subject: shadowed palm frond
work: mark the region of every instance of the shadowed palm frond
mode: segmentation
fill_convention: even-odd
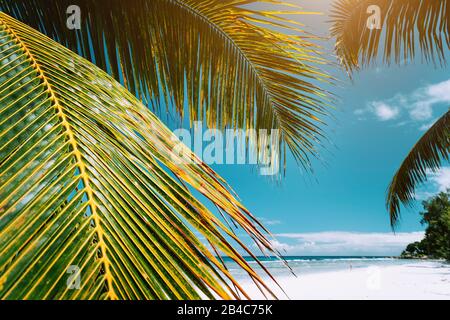
[[[426,62],[445,63],[446,59],[445,53],[450,47],[450,0],[336,0],[332,13],[333,25],[331,29],[332,36],[336,38],[335,51],[341,63],[350,74],[355,70],[371,63],[380,53],[381,49],[385,62],[389,63],[393,58],[396,63],[415,57],[418,48]],[[367,11],[370,6],[379,6],[381,15],[381,29],[370,29],[367,25],[367,21],[372,13]]]
[[[233,197],[224,183],[210,168],[198,161],[188,162],[180,158],[179,150],[195,159],[194,155],[186,148],[180,150],[180,142],[155,116],[130,93],[100,69],[33,29],[0,12],[0,299],[164,299],[235,298],[243,291],[213,252],[217,251],[231,258],[262,288],[266,288],[262,280],[239,253],[238,248],[250,254],[250,250],[177,179],[187,183],[206,197],[255,240],[260,247],[272,250],[265,233],[247,210]],[[80,280],[78,290],[73,290],[69,277]],[[215,251],[210,251],[203,243],[209,243]]]
[[[410,152],[395,175],[388,189],[387,204],[391,220],[391,225],[394,227],[398,222],[401,203],[407,205],[414,200],[416,185],[425,181],[429,170],[435,171],[440,168],[443,159],[449,160],[450,148],[450,111],[449,111],[433,125],[418,142]]]
[[[64,0],[58,1],[49,6],[47,0],[0,0],[0,8],[5,12],[65,45],[124,82],[128,88],[147,104],[158,110],[173,106],[183,118],[187,110],[190,121],[204,121],[209,128],[230,128],[280,130],[279,138],[276,142],[281,156],[285,155],[283,146],[289,148],[295,157],[306,169],[310,169],[310,157],[317,155],[319,146],[324,139],[321,128],[329,112],[329,94],[318,86],[317,81],[331,81],[330,77],[319,68],[326,63],[313,36],[301,30],[302,25],[285,17],[285,14],[296,15],[308,14],[291,5],[275,0]],[[66,25],[66,9],[72,5],[78,5],[81,9],[81,29],[77,31],[69,30]],[[254,10],[256,3],[278,7],[271,10]],[[262,155],[261,146],[257,145],[257,152]]]

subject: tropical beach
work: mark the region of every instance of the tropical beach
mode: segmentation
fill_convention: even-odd
[[[403,261],[396,259],[388,259],[380,258],[359,260],[358,258],[349,259],[341,258],[341,262],[347,265],[346,269],[340,268],[336,270],[321,271],[319,267],[308,271],[307,262],[295,269],[296,276],[287,274],[276,276],[278,283],[283,289],[285,294],[269,279],[265,282],[269,284],[279,299],[306,300],[395,300],[399,299],[416,300],[450,300],[450,265],[442,261],[427,261],[413,260]],[[250,280],[246,280],[241,283],[253,299],[266,299]],[[322,264],[334,264],[333,257]]]
[[[312,300],[450,300],[450,0],[57,0],[0,0],[0,300],[173,300],[177,301],[263,299]],[[192,315],[185,303],[181,315]]]

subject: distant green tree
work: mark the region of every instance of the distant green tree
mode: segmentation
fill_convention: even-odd
[[[425,211],[421,213],[422,217],[421,223],[427,226],[425,237],[422,241],[409,244],[402,254],[402,257],[409,257],[413,258],[418,257],[425,257],[450,260],[450,188],[447,192],[443,192],[435,196],[428,200],[423,202],[423,204]]]
[[[425,251],[423,246],[423,242],[420,242],[419,241],[409,244],[403,252],[402,255],[403,258],[417,258],[426,256],[426,251]]]

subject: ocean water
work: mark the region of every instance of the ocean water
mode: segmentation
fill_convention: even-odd
[[[411,260],[406,260],[398,259],[393,257],[353,256],[289,256],[284,258],[285,262],[276,258],[266,257],[260,257],[258,258],[262,264],[273,276],[277,277],[295,274],[299,276],[307,274],[317,273],[372,267],[376,267],[411,264]],[[238,279],[248,277],[245,271],[240,268],[237,264],[228,259],[224,259],[227,267],[233,276]],[[263,269],[255,260],[250,257],[245,258],[253,268],[262,276],[264,272]],[[285,266],[287,262],[289,267]]]

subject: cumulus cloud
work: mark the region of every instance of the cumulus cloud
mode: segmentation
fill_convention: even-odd
[[[413,104],[409,111],[409,114],[412,120],[420,121],[424,121],[428,120],[432,118],[433,114],[432,104],[428,101],[418,101]]]
[[[448,189],[450,189],[450,167],[443,167],[437,171],[427,170],[427,175],[428,183],[423,186],[416,191],[416,200],[426,200],[440,192],[444,192]]]
[[[437,187],[437,191],[440,192],[444,192],[448,189],[450,188],[450,167],[444,167],[442,168],[436,172],[429,172],[429,180]]]
[[[361,119],[361,115],[366,114],[373,114],[379,121],[388,121],[397,119],[402,114],[408,115],[410,121],[417,122],[429,122],[426,124],[422,124],[420,128],[422,130],[427,127],[434,116],[434,106],[441,104],[446,104],[450,103],[450,78],[449,80],[419,88],[409,94],[399,94],[389,99],[381,101],[370,101],[365,108],[355,110],[355,114]]]
[[[337,231],[333,232],[301,233],[284,233],[275,235],[277,239],[272,243],[276,248],[284,252],[288,255],[385,255],[399,255],[409,243],[422,240],[424,236],[424,232],[395,233],[371,233],[341,232]]]
[[[385,121],[396,119],[400,112],[398,107],[393,107],[382,102],[374,102],[372,105],[373,110],[374,114],[378,117],[379,120],[384,121]]]
[[[429,86],[427,89],[427,95],[432,99],[442,102],[449,102],[450,100],[450,78],[449,80],[433,85]]]
[[[296,248],[295,247],[290,245],[286,243],[283,243],[277,240],[272,240],[270,241],[273,248],[281,252],[289,252]]]

